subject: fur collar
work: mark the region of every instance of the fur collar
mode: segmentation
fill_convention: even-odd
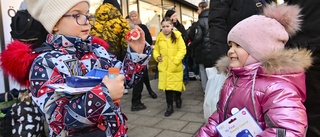
[[[261,61],[261,69],[262,67],[264,73],[269,74],[287,74],[306,71],[312,64],[311,50],[295,48],[293,49],[286,49],[279,51],[275,51],[264,57]],[[227,74],[227,72],[229,68],[229,60],[227,56],[224,56],[219,59],[216,63],[215,67],[217,67],[218,72],[222,72]]]

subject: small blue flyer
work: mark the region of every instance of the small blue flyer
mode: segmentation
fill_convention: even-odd
[[[254,137],[263,131],[261,128],[254,119],[250,113],[246,108],[243,108],[235,114],[224,121],[217,126],[216,127],[217,130],[222,137]]]

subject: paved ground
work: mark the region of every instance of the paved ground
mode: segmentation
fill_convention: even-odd
[[[132,98],[131,90],[129,90],[129,94],[125,95],[121,100],[120,104],[124,113],[128,118],[127,124],[129,128],[128,133],[128,137],[193,137],[197,132],[200,127],[204,125],[203,110],[203,106],[204,94],[202,90],[201,85],[198,81],[190,81],[187,85],[187,91],[182,92],[182,106],[179,110],[175,106],[175,101],[174,104],[174,113],[169,117],[163,117],[167,106],[165,100],[165,95],[163,91],[158,91],[157,85],[158,81],[156,80],[151,80],[150,82],[153,89],[159,97],[156,99],[151,99],[145,87],[142,96],[142,102],[147,106],[147,110],[135,111],[130,111],[131,107],[131,96]]]

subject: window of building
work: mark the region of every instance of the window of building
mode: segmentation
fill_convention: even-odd
[[[153,38],[155,38],[160,31],[161,21],[163,17],[167,10],[171,9],[175,9],[178,15],[179,20],[185,27],[185,29],[189,28],[193,22],[197,21],[198,15],[196,12],[189,8],[183,6],[178,3],[173,1],[174,0],[117,0],[120,4],[121,7],[124,12],[124,16],[128,15],[130,11],[134,10],[139,12],[139,15],[142,22],[144,24],[148,27]],[[102,4],[103,0],[90,0],[91,5],[90,9],[90,13],[94,14],[95,10]],[[189,2],[196,5],[202,1],[203,0],[185,0]]]
[[[154,40],[160,30],[160,26],[162,10],[160,1],[148,0],[140,0],[138,4],[136,0],[129,0],[129,12],[134,10],[139,12],[139,18],[141,19],[142,23],[143,24],[144,24],[148,27],[152,37],[153,37]]]

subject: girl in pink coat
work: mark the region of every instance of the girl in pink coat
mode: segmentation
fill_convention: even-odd
[[[302,137],[306,135],[307,121],[306,110],[303,104],[306,98],[305,76],[304,71],[313,64],[310,52],[304,49],[285,49],[284,46],[288,39],[298,31],[301,23],[300,16],[300,8],[296,6],[283,5],[273,6],[267,5],[264,10],[264,15],[254,15],[245,19],[232,28],[228,35],[228,43],[230,47],[226,57],[222,58],[217,62],[216,67],[221,71],[228,70],[228,76],[222,88],[216,112],[213,113],[208,120],[208,124],[199,129],[198,137],[218,137],[219,134],[215,127],[228,118],[232,116],[231,111],[247,108],[255,120],[263,131],[256,136],[262,137],[282,137],[286,136],[291,137]]]

